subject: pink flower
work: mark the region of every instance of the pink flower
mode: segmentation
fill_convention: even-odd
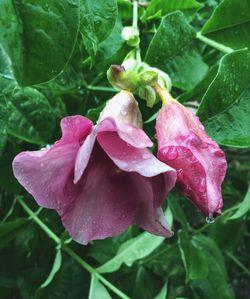
[[[51,148],[32,152],[23,152],[16,156],[13,162],[13,167],[15,176],[28,192],[32,194],[39,205],[47,208],[56,209],[60,215],[64,225],[74,240],[86,245],[90,240],[101,239],[119,234],[131,224],[135,224],[152,233],[169,237],[172,233],[168,227],[162,211],[161,206],[168,192],[175,185],[176,175],[174,170],[160,161],[146,148],[153,145],[148,137],[140,127],[141,123],[141,115],[132,94],[122,91],[108,102],[98,122],[95,126],[87,118],[80,116],[65,117],[61,122],[62,136]]]
[[[170,100],[161,110],[157,119],[156,126],[158,145],[158,158],[177,170],[177,183],[187,197],[191,199],[194,204],[206,215],[211,216],[221,213],[222,202],[221,189],[221,185],[225,175],[227,166],[224,153],[214,141],[209,138],[205,131],[203,126],[195,115],[175,100]]]

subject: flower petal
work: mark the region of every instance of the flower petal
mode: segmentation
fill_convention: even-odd
[[[59,145],[75,142],[79,142],[83,140],[88,134],[91,130],[92,126],[92,122],[88,119],[84,117],[79,115],[74,115],[76,116],[72,116],[64,117],[61,121],[62,138],[58,141],[57,140],[56,145],[61,144]]]
[[[69,116],[61,120],[62,138],[58,141],[49,149],[43,149],[39,151],[28,152],[23,152],[16,156],[13,162],[13,168],[14,174],[17,179],[24,187],[27,191],[33,195],[38,204],[44,207],[57,209],[69,203],[75,197],[75,191],[69,182],[73,185],[73,178],[71,178],[73,174],[75,160],[77,152],[80,146],[80,143],[86,136],[91,129],[92,123],[87,119],[81,116]]]
[[[75,168],[74,183],[78,182],[83,174],[86,168],[91,154],[94,146],[97,135],[102,132],[117,132],[120,138],[126,142],[123,142],[135,147],[142,148],[152,146],[152,142],[151,141],[144,131],[138,128],[128,125],[124,124],[120,124],[118,127],[115,121],[110,117],[103,120],[95,126],[93,130],[82,145],[77,155]]]
[[[104,150],[107,154],[119,168],[125,171],[130,172],[136,172],[146,177],[150,177],[155,176],[159,174],[171,171],[171,172],[176,173],[173,169],[160,161],[146,148],[137,148],[130,146],[124,141],[120,138],[118,134],[114,132],[103,132],[99,133],[97,138],[99,143]]]
[[[63,224],[68,230],[73,239],[83,244],[87,244],[90,240],[101,239],[119,234],[123,231],[132,223],[138,208],[139,200],[138,202],[139,191],[138,186],[135,186],[130,173],[122,172],[105,154],[96,144],[92,153],[91,158],[85,171],[81,179],[76,186],[80,186],[81,191],[76,200],[68,207],[59,211],[61,215]]]
[[[147,178],[140,176],[136,177],[138,188],[140,188],[140,195],[142,200],[142,204],[136,216],[134,223],[146,230],[154,234],[163,236],[168,237],[172,237],[173,233],[168,225],[161,207],[166,197],[168,192],[174,187],[176,179],[176,174],[171,172],[156,176],[151,178]]]
[[[62,206],[67,204],[74,198],[74,189],[71,193],[64,190],[65,183],[67,182],[73,171],[75,158],[79,145],[75,143],[73,144],[69,144],[62,146],[55,146],[50,149],[31,152],[23,152],[16,156],[13,162],[13,170],[15,176],[20,183],[35,199],[39,205],[43,207],[57,209]]]

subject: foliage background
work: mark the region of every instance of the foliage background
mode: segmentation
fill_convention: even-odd
[[[82,246],[70,240],[54,210],[39,209],[31,196],[19,185],[13,176],[11,164],[15,155],[23,150],[35,150],[52,143],[60,136],[59,121],[65,115],[82,114],[95,121],[105,102],[116,92],[108,83],[105,73],[111,64],[120,64],[131,49],[121,37],[121,28],[132,24],[132,3],[127,0],[62,0],[58,1],[38,0],[1,0],[0,5],[0,208],[0,298],[90,299],[127,298],[113,292],[114,288],[97,277],[95,271],[67,253],[63,246],[56,246],[52,238],[48,236],[26,212],[20,203],[39,213],[38,217],[83,260],[99,270],[104,277],[128,296],[135,299],[170,298],[200,298],[241,299],[250,297],[249,278],[250,245],[249,240],[249,218],[250,194],[248,190],[250,163],[249,159],[250,133],[250,55],[248,50],[250,43],[250,0],[208,0],[204,1],[186,0],[153,0],[149,2],[140,1],[139,9],[140,47],[143,60],[169,73],[173,84],[172,94],[180,101],[197,112],[208,132],[225,150],[229,167],[223,186],[224,212],[213,224],[207,224],[205,220],[177,189],[173,189],[166,202],[166,215],[175,232],[175,237],[166,240],[146,233],[134,227],[117,237],[92,242],[87,246]],[[144,127],[148,135],[154,140],[154,114],[160,109],[158,104],[151,110],[138,98],[145,123]]]

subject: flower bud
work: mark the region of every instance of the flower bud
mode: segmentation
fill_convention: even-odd
[[[220,214],[222,205],[221,185],[226,172],[227,165],[223,151],[219,148],[218,144],[211,139],[206,133],[203,126],[194,114],[175,100],[169,100],[165,106],[161,109],[157,119],[156,126],[158,145],[158,158],[162,161],[174,168],[177,172],[177,183],[188,198],[206,215],[212,218],[215,215]]]
[[[156,94],[154,89],[150,86],[143,86],[145,87],[140,87],[139,90],[139,94],[140,98],[144,99],[145,101],[146,99],[147,106],[151,108],[153,107],[156,101]]]
[[[111,99],[107,101],[105,108],[103,110],[100,115],[98,122],[99,122],[108,117],[112,117],[116,122],[117,124],[121,123],[129,125],[133,125],[133,126],[142,128],[142,118],[141,113],[139,109],[138,104],[135,99],[132,93],[131,93],[127,91],[121,91]]]
[[[131,26],[126,26],[128,27],[124,27],[121,34],[122,38],[126,41],[129,46],[134,47],[138,46],[140,42],[139,33],[139,32],[138,28]]]
[[[128,90],[132,91],[132,92],[136,90],[138,85],[138,77],[135,71],[132,70],[126,71],[124,67],[120,65],[111,65],[111,66],[107,72],[107,77],[111,85],[116,88]]]

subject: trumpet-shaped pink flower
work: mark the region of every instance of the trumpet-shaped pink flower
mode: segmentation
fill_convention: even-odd
[[[221,189],[221,185],[225,175],[227,166],[224,153],[214,141],[209,138],[205,131],[203,126],[195,115],[175,100],[170,100],[161,110],[158,116],[156,125],[158,144],[158,158],[177,170],[177,183],[181,188],[184,193],[202,212],[210,217],[217,214],[221,213],[222,202]]]
[[[32,152],[23,152],[16,156],[13,162],[13,167],[15,176],[28,192],[32,194],[39,205],[47,208],[56,209],[60,215],[63,223],[74,240],[86,245],[90,240],[99,239],[119,234],[131,224],[135,224],[154,234],[170,237],[172,233],[168,227],[162,211],[161,206],[168,192],[175,185],[176,175],[174,170],[160,161],[146,148],[153,145],[148,137],[140,127],[141,123],[141,116],[136,102],[131,94],[127,92],[121,92],[108,102],[95,127],[87,118],[80,116],[65,117],[61,122],[62,136],[51,148]]]

